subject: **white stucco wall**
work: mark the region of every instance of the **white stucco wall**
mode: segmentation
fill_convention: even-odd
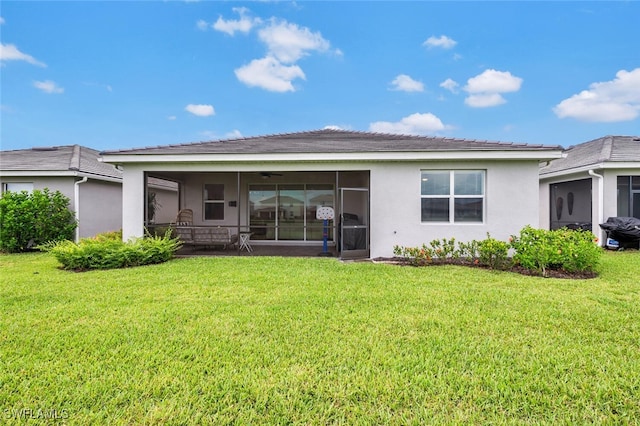
[[[372,165],[371,171],[371,258],[391,256],[394,245],[409,246],[418,246],[436,239],[451,238],[462,241],[480,240],[486,238],[488,231],[492,237],[506,241],[510,235],[516,234],[526,225],[537,227],[539,222],[538,207],[538,165],[536,161],[522,162],[468,162],[460,163],[434,162],[402,164],[403,163]],[[420,197],[421,173],[423,169],[464,170],[462,169],[486,170],[485,218],[483,223],[446,224],[421,222],[421,204]]]
[[[89,179],[86,183],[79,184],[80,213],[79,224],[79,238],[92,237],[100,233],[120,230],[122,227],[122,187],[121,183],[98,181]]]
[[[123,241],[133,237],[142,237],[144,234],[144,226],[145,182],[143,168],[134,164],[123,169],[123,184],[122,189],[123,193],[122,200],[122,225]]]
[[[202,188],[205,183],[214,183],[209,172],[230,172],[215,175],[215,179],[233,194],[225,200],[234,200],[237,183],[237,171],[254,173],[258,170],[291,172],[296,171],[305,173],[304,182],[308,183],[314,171],[328,172],[323,181],[336,182],[333,174],[338,169],[344,177],[348,177],[348,171],[366,171],[353,175],[362,179],[369,175],[370,195],[370,237],[371,257],[385,257],[393,255],[393,245],[416,246],[437,239],[453,237],[460,241],[480,240],[485,238],[488,231],[492,237],[504,240],[527,225],[537,227],[539,223],[539,207],[538,164],[537,160],[523,161],[507,161],[488,160],[452,162],[436,161],[412,162],[342,162],[268,165],[244,164],[128,164],[124,165],[123,208],[123,238],[143,235],[143,201],[144,171],[179,173],[184,190],[182,207],[192,208],[194,212],[194,222],[202,225]],[[460,170],[465,169],[486,170],[485,220],[482,224],[429,224],[421,222],[421,203],[420,199],[421,171],[426,169]],[[237,224],[237,209],[226,205],[224,225],[233,226]],[[246,206],[247,176],[243,175],[240,205],[243,210]],[[257,173],[253,183],[277,183],[277,177],[265,182]],[[366,186],[367,182],[349,182],[345,181],[338,186]]]
[[[51,177],[39,176],[0,176],[0,185],[4,183],[33,183],[33,190],[42,190],[45,188],[49,188],[52,192],[59,191],[70,200],[70,209],[75,212],[74,195],[74,184],[75,178],[68,176]]]

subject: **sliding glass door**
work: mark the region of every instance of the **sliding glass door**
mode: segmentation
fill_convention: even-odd
[[[316,219],[317,208],[323,206],[334,207],[334,187],[330,184],[282,184],[270,185],[256,184],[249,186],[249,223],[253,240],[292,241],[321,241],[323,237],[323,221]],[[333,240],[333,225],[329,231],[329,239]]]

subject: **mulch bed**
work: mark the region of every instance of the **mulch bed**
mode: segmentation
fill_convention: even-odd
[[[479,265],[465,259],[447,259],[443,260],[435,259],[430,262],[415,263],[408,259],[401,257],[392,257],[388,258],[381,257],[373,259],[373,262],[393,264],[403,266],[423,267],[445,265],[455,265],[475,268],[492,269],[485,265]],[[596,272],[568,272],[563,270],[553,269],[547,269],[544,278],[575,279],[590,279],[598,277]],[[514,265],[502,270],[528,276],[542,276],[536,271],[527,269],[518,265]]]

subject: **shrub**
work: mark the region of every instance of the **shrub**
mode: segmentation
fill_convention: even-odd
[[[504,269],[509,266],[509,259],[508,255],[509,247],[508,243],[491,238],[489,234],[487,234],[487,238],[478,243],[479,262],[484,265],[488,266],[493,269]]]
[[[145,238],[133,239],[127,242],[114,238],[117,233],[101,234],[96,237],[82,240],[77,244],[70,241],[65,241],[46,247],[62,265],[63,269],[69,270],[82,271],[97,269],[111,269],[162,263],[172,258],[174,254],[181,246],[179,240],[172,238],[169,233],[162,237],[149,236]]]
[[[476,240],[472,240],[468,242],[458,242],[458,253],[460,258],[467,259],[471,261],[475,261],[479,256],[479,242]]]
[[[0,199],[0,250],[11,252],[22,252],[49,241],[57,241],[73,239],[75,230],[77,226],[74,215],[69,209],[69,199],[58,191],[52,193],[46,188],[42,190],[34,190],[31,194],[25,191],[19,192],[5,192]]]
[[[456,248],[455,237],[450,239],[434,240],[430,243],[434,256],[440,259],[456,259],[460,257],[459,252]]]
[[[423,244],[421,247],[412,247],[394,246],[394,255],[405,258],[415,265],[430,263],[434,257],[432,249]]]
[[[596,243],[597,239],[591,232],[564,228],[553,231],[538,229],[527,226],[521,230],[520,235],[511,237],[511,246],[515,251],[514,260],[524,268],[536,271],[545,277],[548,269],[556,269],[571,272],[593,272],[599,263],[602,250]]]

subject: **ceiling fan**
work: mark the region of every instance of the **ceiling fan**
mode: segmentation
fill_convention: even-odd
[[[264,179],[268,179],[272,177],[273,176],[283,176],[283,175],[279,173],[269,172],[260,172],[260,176]]]

